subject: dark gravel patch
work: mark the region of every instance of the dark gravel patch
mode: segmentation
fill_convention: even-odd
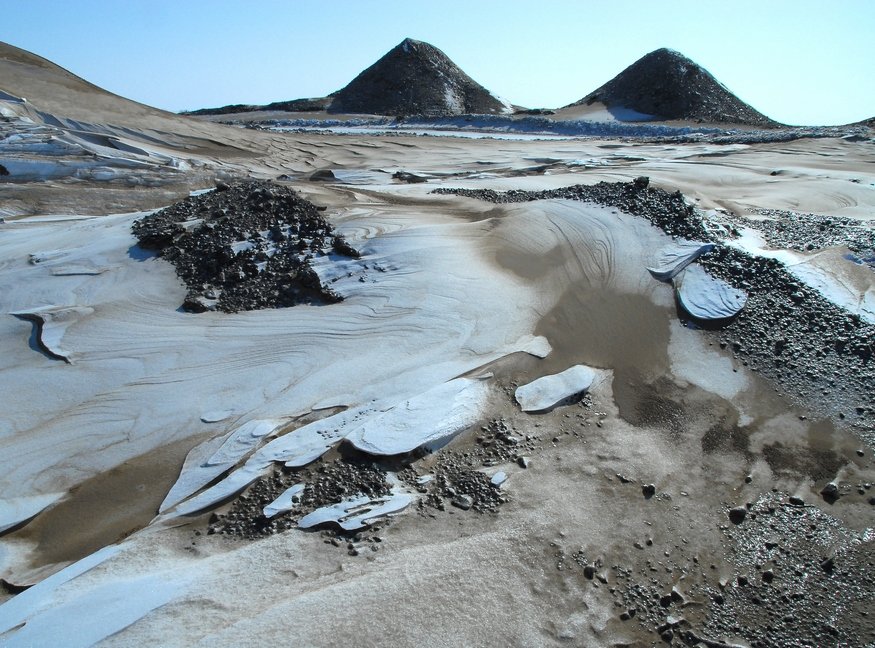
[[[804,251],[813,251],[835,246],[845,246],[858,257],[860,263],[867,263],[875,270],[875,225],[848,218],[832,216],[773,209],[758,209],[753,213],[766,218],[753,218],[746,216],[729,215],[733,223],[754,229],[762,234],[769,246]]]
[[[423,495],[415,506],[420,512],[445,511],[448,506],[483,513],[495,513],[506,500],[506,495],[480,468],[515,462],[538,449],[538,439],[516,435],[503,419],[495,419],[482,426],[473,446],[466,450],[445,450],[435,457],[432,465],[422,467],[431,454],[415,454],[399,457],[378,458],[351,451],[339,458],[329,462],[321,460],[300,470],[277,468],[270,474],[259,479],[233,502],[227,513],[212,515],[207,533],[218,533],[248,539],[256,539],[295,528],[299,519],[316,509],[362,495],[374,498],[389,495],[391,488],[386,473],[394,472],[407,489]],[[263,509],[289,487],[301,483],[306,484],[291,511],[268,519],[263,514]],[[325,531],[330,539],[342,538],[344,545],[352,537],[368,539],[374,529],[348,532],[336,528]],[[420,480],[425,475],[432,477],[428,482]]]
[[[435,193],[467,196],[495,203],[515,203],[545,199],[573,199],[604,205],[644,218],[671,236],[716,243],[716,248],[698,261],[710,272],[749,294],[748,303],[738,317],[704,333],[732,352],[739,361],[774,382],[786,395],[820,415],[853,425],[868,444],[875,448],[875,342],[875,326],[835,305],[793,277],[780,261],[751,256],[722,242],[738,233],[733,227],[709,222],[694,206],[687,204],[679,191],[671,192],[650,186],[648,179],[643,177],[627,183],[599,183],[591,186],[579,185],[543,191],[438,189]],[[835,227],[828,243],[834,246],[850,228]],[[691,327],[702,323],[686,322]]]
[[[498,486],[492,484],[489,477],[479,468],[515,463],[519,465],[527,464],[527,457],[540,447],[540,440],[536,437],[517,434],[502,417],[484,424],[475,438],[475,445],[465,450],[444,450],[426,472],[433,477],[429,482],[422,484],[417,481],[420,475],[415,466],[401,473],[399,477],[423,495],[418,505],[419,510],[427,515],[430,510],[444,511],[450,505],[463,510],[471,509],[483,513],[495,513],[501,505],[507,501],[506,493]]]
[[[859,535],[819,509],[774,492],[747,507],[743,520],[721,526],[729,571],[704,566],[688,556],[675,556],[672,561],[660,561],[661,570],[628,568],[617,564],[605,571],[600,564],[577,560],[583,568],[609,574],[616,586],[611,589],[620,621],[637,623],[643,630],[672,645],[721,647],[747,645],[753,648],[783,648],[787,646],[869,646],[875,639],[875,614],[871,614],[871,602],[875,596],[875,563],[871,557],[875,536],[869,531]]]
[[[254,539],[297,527],[297,521],[305,515],[321,507],[337,503],[357,495],[364,495],[374,498],[390,494],[390,486],[386,479],[386,469],[376,462],[361,458],[344,458],[328,463],[318,463],[300,470],[275,469],[272,474],[261,478],[234,501],[228,513],[214,516],[210,523],[209,532]],[[298,483],[304,483],[305,487],[298,497],[295,508],[289,513],[266,519],[262,510],[285,490]]]
[[[359,254],[339,235],[319,212],[319,208],[287,187],[269,182],[249,181],[229,186],[222,184],[214,191],[191,197],[135,222],[132,229],[141,247],[158,251],[159,255],[174,264],[177,274],[190,290],[182,307],[191,312],[214,310],[228,312],[293,306],[302,303],[324,304],[340,301],[342,297],[320,281],[310,262],[314,256],[333,254],[355,257]]]
[[[513,190],[502,192],[486,189],[460,189],[444,188],[436,189],[433,193],[465,196],[495,203],[516,203],[549,199],[568,199],[594,203],[616,208],[627,213],[645,218],[668,234],[694,240],[711,241],[715,238],[709,232],[703,219],[694,207],[686,203],[681,191],[671,192],[650,186],[648,178],[642,177],[628,183],[616,183],[602,182],[592,185],[576,185],[549,190],[535,191]]]

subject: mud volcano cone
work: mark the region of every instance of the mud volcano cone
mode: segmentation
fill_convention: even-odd
[[[335,94],[328,111],[338,113],[356,113],[401,116],[415,115],[444,116],[467,114],[492,114],[510,111],[510,106],[493,95],[464,72],[439,49],[427,43],[407,38]]]
[[[598,102],[609,108],[625,108],[666,120],[686,120],[713,123],[728,123],[766,127],[774,127],[778,124],[739,99],[705,69],[680,53],[670,49],[662,48],[645,55],[614,78],[571,106],[588,105]]]

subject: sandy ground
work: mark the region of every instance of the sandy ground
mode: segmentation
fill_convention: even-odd
[[[369,137],[259,132],[155,115],[145,122],[148,132],[173,133],[154,147],[204,163],[153,188],[72,178],[0,184],[2,309],[9,314],[47,306],[88,308],[58,338],[72,365],[40,353],[31,323],[9,315],[1,326],[4,413],[0,425],[0,482],[10,528],[0,539],[0,575],[8,585],[36,585],[20,594],[0,593],[0,645],[94,645],[339,645],[661,645],[707,639],[705,645],[780,645],[788,635],[816,644],[825,631],[782,619],[811,613],[798,603],[777,603],[778,619],[750,601],[750,591],[767,601],[766,568],[789,600],[799,583],[793,567],[833,556],[838,570],[811,570],[805,590],[841,636],[836,645],[872,645],[871,579],[854,552],[872,549],[873,450],[843,421],[817,418],[701,333],[679,323],[671,289],[644,271],[670,239],[646,221],[602,207],[560,200],[503,205],[429,193],[439,187],[533,190],[649,176],[654,185],[683,192],[698,208],[741,214],[766,207],[871,221],[875,208],[875,144],[832,139],[761,145],[664,145],[617,141],[511,141],[421,137]],[[532,448],[527,469],[512,461],[483,470],[506,470],[505,502],[496,513],[414,507],[379,529],[380,543],[354,540],[356,556],[321,533],[293,530],[254,541],[207,533],[210,515],[150,523],[193,446],[223,437],[250,419],[280,418],[293,428],[326,412],[376,401],[398,402],[459,375],[493,373],[480,425],[499,418]],[[167,262],[138,252],[128,226],[138,215],[222,179],[283,175],[364,253],[361,262],[385,268],[338,284],[348,298],[340,305],[233,314],[177,312],[184,291]],[[543,414],[522,414],[512,397],[514,387],[580,362],[605,371],[587,399]],[[752,560],[744,552],[775,497],[782,512],[792,496],[800,498],[816,535],[775,518],[769,532],[795,553]],[[142,124],[147,117],[110,100],[71,118]],[[478,424],[414,466],[424,475],[443,453],[474,452],[481,432]],[[553,351],[544,359],[519,351],[532,334],[545,337]],[[423,175],[429,182],[409,186],[390,180],[396,169]],[[747,504],[752,514],[736,528],[726,511]],[[310,173],[332,168],[341,182],[310,182]],[[830,504],[819,492],[834,480],[842,496]],[[717,596],[745,623],[725,622]],[[101,273],[67,272],[88,262]]]

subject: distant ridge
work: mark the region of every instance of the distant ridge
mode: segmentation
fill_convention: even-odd
[[[332,101],[333,95],[327,97],[307,98],[285,101],[274,102],[266,105],[234,104],[216,108],[210,108],[184,111],[180,114],[199,116],[197,115],[215,115],[236,114],[248,112],[265,111],[294,112],[317,112],[324,111]]]
[[[214,152],[217,148],[227,152],[239,147],[218,143],[221,136],[214,125],[182,119],[178,115],[136,102],[105,90],[42,57],[4,42],[0,42],[0,101],[13,97],[16,116],[34,124],[48,124],[50,128],[69,129],[78,133],[87,131],[105,143],[104,137],[143,137],[147,130],[152,131],[146,138],[153,141],[157,131],[166,144],[183,147],[190,151],[200,150]]]
[[[466,74],[439,49],[427,43],[407,38],[359,75],[343,89],[336,93],[328,111],[336,113],[357,113],[404,116],[413,115],[442,116],[468,114],[490,114],[511,112],[511,106],[500,100]]]
[[[649,53],[628,67],[611,80],[583,98],[567,107],[602,103],[608,108],[625,108],[666,120],[687,120],[714,123],[727,123],[767,127],[775,127],[780,125],[742,101],[733,94],[705,69],[678,52],[665,48]]]

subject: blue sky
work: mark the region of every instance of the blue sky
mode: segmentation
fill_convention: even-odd
[[[509,101],[531,107],[557,107],[576,101],[652,49],[672,47],[704,66],[734,93],[774,119],[793,124],[839,124],[875,116],[875,0],[609,0],[438,0],[249,0],[3,0],[0,39],[40,55],[113,92],[164,109],[179,110],[239,103],[260,103],[326,94],[342,87],[406,36],[436,44],[477,81]]]

